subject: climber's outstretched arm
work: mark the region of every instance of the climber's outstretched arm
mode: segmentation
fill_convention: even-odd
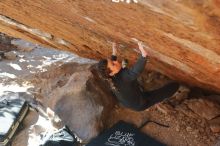
[[[133,66],[133,67],[130,68],[127,73],[125,77],[128,80],[133,80],[137,79],[137,78],[143,71],[145,67],[148,57],[147,58],[148,54],[145,50],[143,45],[142,42],[138,41],[139,51],[140,49],[141,55]]]
[[[117,50],[116,43],[114,41],[112,44],[112,54],[111,59],[112,61],[116,61],[117,60],[117,56],[116,53],[117,55]]]
[[[142,57],[147,57],[148,55],[149,54],[145,51],[143,43],[140,41],[138,41],[139,50],[140,50]]]

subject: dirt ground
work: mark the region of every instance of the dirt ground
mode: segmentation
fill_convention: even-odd
[[[193,100],[198,101],[201,97],[205,100],[210,100],[203,96],[193,97],[188,97],[191,96],[185,93],[190,93],[185,90],[175,95],[166,101],[155,105],[148,109],[142,112],[135,112],[125,108],[116,107],[114,111],[112,112],[110,117],[112,117],[111,121],[109,121],[109,126],[119,120],[124,120],[134,124],[138,127],[146,120],[157,122],[164,125],[168,126],[170,127],[165,127],[151,122],[142,128],[142,131],[152,137],[168,145],[173,146],[213,146],[217,141],[219,136],[219,132],[213,132],[210,128],[210,122],[205,118],[192,111],[188,106],[188,101]],[[203,110],[207,111],[212,109],[205,106],[198,110]],[[181,102],[174,102],[178,101],[178,97],[182,96],[186,95]]]

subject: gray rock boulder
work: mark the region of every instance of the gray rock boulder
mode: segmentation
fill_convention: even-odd
[[[98,75],[92,75],[98,73],[95,71],[91,72],[88,65],[68,64],[50,71],[42,75],[40,80],[41,92],[44,99],[41,99],[43,104],[51,108],[59,117],[62,121],[63,124],[68,125],[70,129],[74,131],[80,138],[87,141],[94,137],[104,129],[105,123],[108,119],[108,115],[113,108],[115,104],[114,98],[108,88],[105,88],[105,84],[100,80]],[[43,78],[46,77],[45,81]]]

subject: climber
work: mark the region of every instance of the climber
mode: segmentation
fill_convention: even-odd
[[[151,91],[144,92],[137,80],[138,76],[143,72],[146,62],[149,58],[148,54],[145,50],[143,45],[142,42],[138,41],[138,44],[141,55],[135,64],[132,68],[128,68],[126,67],[122,68],[122,65],[118,62],[116,54],[116,50],[115,43],[113,43],[113,53],[111,57],[111,59],[106,59],[100,60],[98,64],[98,68],[102,75],[107,78],[112,80],[112,81],[114,85],[117,90],[113,91],[116,97],[120,104],[124,106],[132,109],[137,111],[141,111],[146,109],[155,104],[162,101],[167,98],[171,96],[177,91],[179,87],[179,83],[170,83],[161,88]]]

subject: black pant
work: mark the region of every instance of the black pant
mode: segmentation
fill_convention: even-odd
[[[139,106],[138,110],[144,110],[154,105],[155,104],[160,102],[167,98],[171,97],[178,89],[179,88],[179,84],[177,83],[170,83],[158,89],[151,91],[147,92],[143,92],[143,95],[141,101],[140,108]]]

